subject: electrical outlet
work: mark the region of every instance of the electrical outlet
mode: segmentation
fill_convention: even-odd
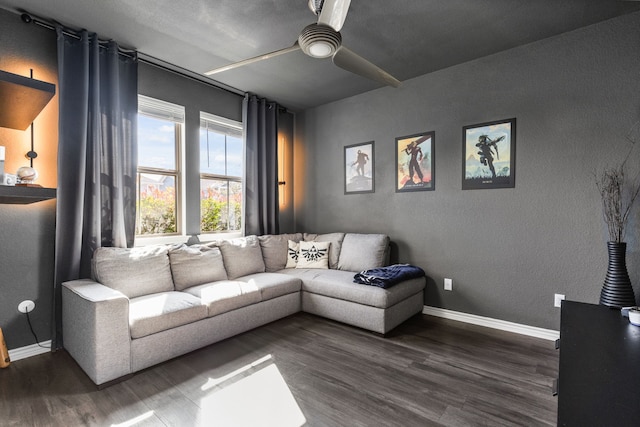
[[[27,313],[33,311],[35,308],[35,303],[30,300],[26,300],[21,302],[18,306],[18,311],[22,313]]]
[[[554,307],[561,307],[561,301],[565,299],[565,295],[563,294],[554,294]]]
[[[452,279],[448,278],[445,278],[444,281],[444,290],[448,291],[452,291]]]

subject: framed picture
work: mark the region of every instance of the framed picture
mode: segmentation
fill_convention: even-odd
[[[463,127],[463,151],[462,190],[473,189],[510,188],[515,187],[515,153],[516,131],[516,118],[502,120]]]
[[[345,179],[344,183],[345,187],[345,194],[372,193],[375,191],[374,173],[374,141],[351,145],[344,147]]]
[[[435,190],[435,131],[430,131],[396,138],[395,142],[396,164],[396,182],[395,186],[396,192],[405,192]]]

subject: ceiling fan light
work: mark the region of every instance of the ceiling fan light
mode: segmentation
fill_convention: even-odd
[[[308,46],[309,55],[315,58],[325,58],[331,56],[334,52],[334,47],[330,44],[324,41],[316,41]]]
[[[298,39],[299,46],[305,54],[315,58],[325,58],[334,54],[341,45],[341,41],[342,41],[340,33],[328,26],[315,24],[312,24],[304,28]]]

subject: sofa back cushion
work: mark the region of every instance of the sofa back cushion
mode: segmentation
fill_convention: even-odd
[[[296,233],[292,234],[270,235],[258,236],[266,271],[267,272],[274,272],[284,269],[287,263],[288,240],[299,242],[302,238],[302,233]]]
[[[263,260],[262,251],[257,236],[246,236],[246,237],[228,240],[224,240],[216,242],[222,253],[224,263],[229,280],[233,280],[239,277],[261,272],[265,272],[265,265]]]
[[[310,234],[306,233],[305,236],[305,241],[326,242],[330,242],[329,253],[329,267],[332,269],[338,269],[339,258],[343,241],[346,233]]]
[[[383,267],[387,259],[390,240],[388,236],[383,234],[367,234],[347,233],[344,238],[340,252],[338,265],[338,269],[357,272],[372,268]]]
[[[173,248],[169,252],[170,264],[174,285],[176,290],[181,291],[190,287],[221,280],[227,280],[227,276],[221,252],[219,248],[205,245],[198,245],[188,246],[184,244]]]
[[[92,268],[94,279],[106,286],[119,291],[130,298],[161,292],[174,291],[167,246],[155,245],[150,246],[131,248],[123,248],[103,247],[95,249],[92,260]]]

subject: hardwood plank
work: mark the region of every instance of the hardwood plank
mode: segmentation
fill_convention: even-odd
[[[558,372],[558,355],[553,342],[423,315],[410,319],[385,338],[369,332],[304,313],[299,313],[145,370],[118,384],[99,391],[65,351],[42,355],[14,362],[9,368],[0,370],[0,424],[10,426],[94,426],[131,424],[136,426],[272,425],[280,427],[319,426],[376,426],[555,425],[558,403],[551,393],[551,385]]]

